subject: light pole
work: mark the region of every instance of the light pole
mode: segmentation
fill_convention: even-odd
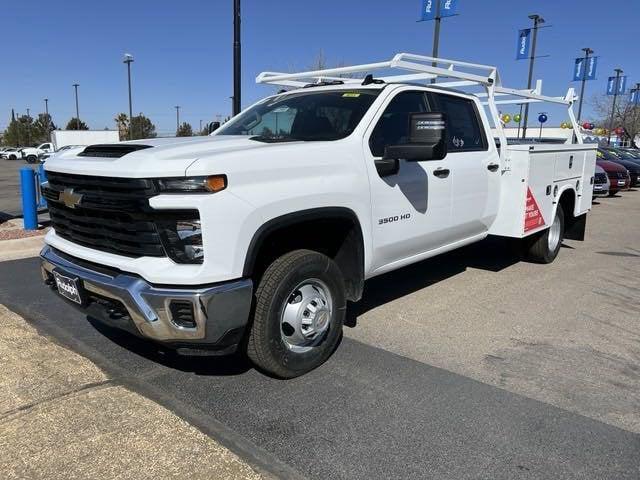
[[[181,107],[178,105],[177,104],[174,108],[176,109],[176,136],[178,135],[180,123],[179,116],[179,111]]]
[[[79,130],[80,128],[79,108],[78,95],[78,90],[79,84],[75,83],[77,84],[73,84],[75,90],[75,94],[76,114],[76,129]]]
[[[48,107],[48,98],[44,98],[45,106],[45,116],[47,135],[47,140],[50,141],[51,137],[50,127],[50,123]]]
[[[123,61],[127,66],[128,80],[128,89],[129,111],[129,140],[133,140],[133,126],[132,119],[133,121],[132,110],[132,101],[131,78],[131,64],[134,60],[132,54],[125,53]]]
[[[234,32],[233,55],[233,77],[234,84],[233,103],[233,116],[237,115],[241,110],[241,7],[241,0],[234,0]]]
[[[634,92],[635,90],[636,98],[632,107],[634,113],[633,117],[634,119],[633,123],[634,127],[637,123],[637,120],[638,106],[640,103],[638,99],[638,97],[640,94],[640,83],[636,83],[635,89],[631,91]],[[631,138],[631,142],[630,147],[635,148],[636,142],[635,144],[635,136],[633,131],[632,134],[633,136],[634,134],[634,138]]]
[[[578,121],[580,122],[582,118],[582,112],[583,102],[587,77],[588,62],[589,58],[595,51],[588,47],[582,49],[585,53],[583,68],[581,83],[581,90],[579,103],[578,114]]]
[[[30,146],[30,123],[30,109],[28,108],[26,109],[27,117],[27,146]]]
[[[607,144],[610,145],[611,143],[611,133],[613,126],[617,98],[618,94],[620,77],[623,72],[623,70],[618,67],[615,71],[616,75],[615,79],[613,104],[609,124],[608,139]]]
[[[531,51],[528,79],[527,89],[531,90],[533,78],[534,65],[536,56],[537,36],[539,25],[544,24],[545,20],[540,15],[535,14],[529,15],[529,19],[534,20]],[[528,102],[525,107],[523,126],[522,133],[523,131],[523,139],[526,139],[526,133],[528,121],[529,107]]]

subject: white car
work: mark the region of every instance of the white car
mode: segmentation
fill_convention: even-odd
[[[8,147],[8,148],[1,152],[0,153],[0,157],[10,160],[16,160],[22,158],[21,150],[23,149],[19,148],[13,147]]]
[[[543,101],[565,106],[573,119],[574,90],[559,98],[501,86],[496,68],[402,53],[387,62],[301,74],[263,73],[258,82],[299,88],[273,95],[251,106],[208,137],[162,138],[93,146],[52,157],[45,165],[48,181],[43,187],[53,228],[46,236],[41,258],[43,280],[70,303],[100,321],[186,353],[221,355],[243,348],[257,367],[283,379],[301,375],[323,363],[339,344],[348,301],[359,301],[367,279],[478,241],[491,234],[518,239],[530,260],[548,264],[556,258],[564,238],[584,240],[587,213],[591,207],[596,145],[508,145],[496,105],[502,102]],[[424,83],[440,75],[483,90],[485,95]],[[378,69],[397,69],[403,74],[387,78],[344,78],[339,76]],[[500,148],[492,137],[492,125],[498,130]],[[583,142],[577,123],[573,122],[578,141]]]
[[[22,157],[29,163],[36,163],[41,155],[52,152],[54,151],[53,144],[48,142],[42,144],[37,147],[27,147],[22,149]]]

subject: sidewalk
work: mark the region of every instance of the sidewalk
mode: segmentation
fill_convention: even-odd
[[[27,231],[23,230],[23,223],[22,219],[11,219],[3,222],[0,219],[0,262],[31,257],[38,255],[43,246],[44,236],[49,229],[44,227],[34,231]]]
[[[113,382],[92,362],[55,344],[39,334],[19,316],[0,305],[0,423],[0,471],[3,479],[137,479],[260,479],[259,475],[234,454],[160,405]]]

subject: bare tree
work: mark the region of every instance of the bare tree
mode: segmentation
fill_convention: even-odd
[[[606,95],[597,95],[592,98],[591,103],[598,118],[597,124],[603,128],[614,130],[621,127],[624,129],[624,137],[630,139],[635,145],[635,139],[640,133],[640,106],[633,104],[629,96],[618,96],[613,117],[613,125],[610,125],[611,114],[613,106],[613,97]]]

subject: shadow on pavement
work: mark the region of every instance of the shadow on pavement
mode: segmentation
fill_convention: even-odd
[[[357,326],[357,317],[377,307],[425,288],[462,273],[469,267],[494,272],[498,272],[521,261],[521,256],[514,248],[511,240],[492,236],[480,242],[403,268],[374,278],[366,282],[363,298],[360,302],[349,305],[345,322],[346,327],[353,328]]]

